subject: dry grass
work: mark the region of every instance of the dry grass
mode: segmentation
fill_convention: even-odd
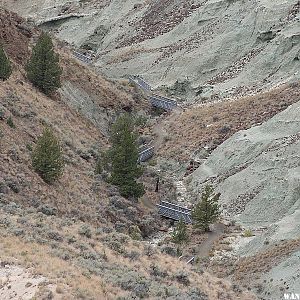
[[[127,50],[123,50],[123,52],[118,55],[117,55],[107,62],[107,64],[115,64],[131,60],[133,58],[139,54],[142,53],[148,53],[154,51],[152,50],[148,50],[143,47],[139,48],[137,48],[131,47],[131,48]]]
[[[253,256],[248,257],[240,259],[235,268],[234,274],[234,278],[239,281],[244,281],[245,283],[249,280],[249,276],[253,274],[260,274],[268,272],[271,268],[275,266],[286,257],[292,253],[300,249],[300,239],[296,240],[290,240],[282,242],[277,243],[277,244],[270,247],[268,249]]]
[[[122,295],[122,291],[115,287],[113,287],[96,276],[91,275],[85,276],[80,268],[51,254],[51,248],[46,245],[41,245],[34,243],[27,243],[16,237],[6,237],[1,239],[0,260],[5,261],[9,261],[13,257],[12,263],[17,263],[31,270],[36,275],[42,275],[49,279],[49,283],[64,287],[61,288],[65,300],[66,299],[79,299],[75,296],[80,292],[85,293],[86,296],[93,297],[92,299],[115,299],[116,295]]]
[[[4,37],[4,46],[14,63],[14,72],[9,80],[0,85],[0,109],[4,114],[4,119],[0,122],[1,134],[0,181],[15,180],[20,187],[19,193],[11,193],[7,194],[7,200],[30,206],[37,202],[56,207],[59,214],[66,214],[75,216],[84,220],[97,220],[95,207],[107,204],[107,186],[102,182],[95,183],[94,176],[95,157],[99,151],[107,146],[107,140],[94,125],[77,112],[61,101],[58,93],[52,98],[48,98],[37,90],[26,80],[23,66],[19,65],[20,60],[23,64],[27,61],[29,54],[29,48],[32,44],[31,35],[35,40],[39,33],[35,28],[28,32],[23,30],[21,24],[26,24],[23,19],[14,14],[1,9],[0,18],[1,33]],[[60,59],[63,70],[63,81],[69,81],[85,90],[103,111],[108,108],[117,111],[126,108],[136,108],[143,109],[143,103],[136,103],[131,92],[131,87],[122,85],[105,79],[75,60],[68,49],[62,47],[62,43],[55,41],[56,49],[60,54]],[[54,187],[48,187],[31,168],[30,150],[34,145],[45,125],[51,126],[61,141],[67,163],[63,177]],[[9,127],[6,123],[10,116],[15,124],[15,129]]]
[[[211,151],[239,130],[247,129],[254,125],[262,123],[292,104],[299,101],[300,93],[300,84],[294,84],[290,86],[284,86],[258,95],[245,97],[232,102],[228,102],[218,103],[210,106],[187,109],[181,113],[170,115],[166,120],[166,130],[169,136],[160,151],[161,156],[177,158],[182,161],[186,161],[194,151],[206,145]]]
[[[15,72],[11,79],[1,85],[0,90],[1,104],[0,108],[5,114],[5,120],[0,121],[1,131],[2,130],[0,167],[1,173],[0,180],[11,178],[17,180],[22,187],[19,193],[8,193],[7,199],[13,201],[31,205],[30,200],[35,198],[44,203],[48,203],[57,207],[60,212],[69,212],[74,208],[79,211],[84,207],[88,216],[88,206],[93,203],[84,203],[84,198],[93,199],[94,206],[99,200],[97,195],[91,191],[94,180],[92,175],[94,168],[94,160],[87,161],[79,156],[80,152],[86,152],[93,149],[96,151],[105,145],[107,141],[91,123],[59,101],[50,99],[37,91],[29,84],[25,82],[19,73]],[[55,133],[61,140],[65,156],[68,162],[62,179],[53,188],[44,183],[38,175],[32,170],[30,157],[31,153],[27,146],[33,146],[45,125],[53,127]],[[11,115],[16,128],[12,129],[5,122]],[[102,193],[102,199],[105,200],[105,193]]]
[[[89,299],[116,299],[117,296],[126,295],[127,293],[105,281],[100,277],[86,272],[81,268],[69,262],[54,256],[51,254],[52,250],[49,246],[26,242],[16,237],[7,236],[2,239],[2,246],[0,250],[0,260],[20,265],[37,275],[45,276],[48,280],[48,284],[60,287],[58,294],[62,294],[63,299],[78,299],[78,294],[82,294]],[[232,292],[231,286],[228,282],[214,278],[207,273],[200,275],[187,270],[192,286],[196,285],[202,290],[208,294],[210,300],[221,299],[227,300],[234,299],[248,300],[256,298],[244,292],[238,294]],[[174,258],[158,255],[151,259],[143,257],[137,262],[131,262],[127,259],[120,260],[120,257],[110,253],[108,259],[111,264],[118,263],[121,270],[125,266],[133,267],[139,274],[149,278],[149,269],[154,260],[156,265],[165,270],[170,274],[174,274],[181,269],[186,269],[185,264],[179,261],[175,262]],[[182,290],[188,288],[173,282],[171,283]],[[163,279],[163,282],[168,282],[168,279]]]

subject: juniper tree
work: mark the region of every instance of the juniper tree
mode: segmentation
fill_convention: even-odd
[[[181,218],[177,224],[177,225],[172,234],[172,241],[177,244],[181,244],[188,241],[189,237],[187,231],[187,227],[185,223],[182,218]]]
[[[220,213],[218,201],[220,196],[220,194],[215,194],[213,188],[209,185],[207,185],[204,191],[201,196],[201,200],[198,203],[194,208],[192,212],[192,216],[194,224],[194,227],[205,231],[209,231],[209,226],[213,223],[219,219]]]
[[[143,171],[141,167],[138,163],[139,151],[138,153],[137,134],[134,127],[134,122],[128,113],[118,118],[112,127],[110,140],[112,145],[109,154],[111,165],[111,175],[109,181],[118,187],[121,195],[127,198],[131,197],[135,199],[141,197],[144,193],[144,188],[142,183],[137,182],[137,179],[142,175]]]
[[[4,50],[0,45],[0,79],[4,81],[5,80],[7,80],[10,76],[12,72],[11,64],[9,60],[4,51]]]
[[[26,67],[27,75],[28,79],[32,82],[32,84],[42,91],[45,94],[49,95],[61,86],[60,78],[62,73],[62,70],[59,65],[59,56],[54,52],[53,45],[51,38],[47,33],[42,33],[32,51],[31,57]]]
[[[50,128],[45,128],[42,135],[38,140],[35,148],[32,154],[32,165],[34,169],[41,177],[46,183],[51,184],[61,176],[63,172],[64,166],[63,156],[61,147],[59,141],[56,137],[53,132]]]

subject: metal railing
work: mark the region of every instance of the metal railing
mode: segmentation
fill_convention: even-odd
[[[129,81],[134,84],[141,88],[142,89],[148,92],[153,90],[152,89],[152,88],[142,77],[138,76],[129,76]]]
[[[154,147],[149,147],[151,148],[148,148],[140,152],[139,155],[138,163],[144,162],[148,160],[153,157],[154,153]]]
[[[89,56],[87,56],[77,51],[74,51],[73,53],[76,58],[83,62],[87,64],[90,64],[92,60],[93,59]]]
[[[169,99],[168,98],[156,95],[154,95],[149,97],[150,101],[150,102],[152,105],[152,106],[164,109],[165,110],[170,111],[177,107],[177,103],[175,100]]]
[[[170,111],[177,107],[177,101],[160,95],[150,93],[153,92],[152,91],[152,87],[140,76],[129,76],[129,81],[137,86],[149,94],[149,92],[150,92],[149,100],[152,106],[159,108],[161,108],[167,111]]]
[[[181,219],[186,223],[188,224],[192,224],[193,223],[191,213],[191,209],[186,208],[175,204],[164,201],[161,201],[161,203],[157,205],[158,209],[158,214],[165,217],[178,221]]]

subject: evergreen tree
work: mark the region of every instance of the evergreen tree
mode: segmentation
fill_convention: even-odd
[[[12,72],[11,64],[9,60],[4,51],[4,50],[0,45],[0,79],[4,81],[5,80],[7,80],[10,76]]]
[[[59,65],[59,59],[58,55],[54,53],[53,44],[51,38],[48,34],[42,33],[33,49],[31,57],[26,67],[27,75],[28,79],[32,82],[32,84],[41,90],[45,94],[49,95],[61,86],[60,78],[62,73],[62,70]]]
[[[204,192],[202,194],[200,202],[195,206],[192,212],[192,216],[194,223],[194,227],[205,231],[209,231],[209,225],[217,221],[220,215],[218,200],[219,200],[220,194],[214,194],[214,192],[213,188],[209,185],[208,184],[205,188]]]
[[[64,165],[62,151],[59,141],[55,136],[53,132],[50,128],[45,128],[41,137],[38,139],[37,144],[32,154],[32,164],[34,169],[42,178],[46,183],[51,184],[61,176],[63,172]]]
[[[181,244],[188,241],[189,237],[188,238],[187,227],[185,223],[182,218],[181,218],[177,224],[177,225],[172,234],[172,241],[177,244]]]
[[[138,153],[137,135],[134,129],[134,122],[128,113],[120,117],[119,118],[112,127],[111,138],[111,142],[112,146],[109,153],[111,164],[111,171],[110,182],[118,187],[121,195],[128,198],[132,197],[136,199],[140,197],[144,194],[144,188],[142,183],[138,183],[136,180],[142,175],[143,171],[141,167],[138,163],[139,151]]]

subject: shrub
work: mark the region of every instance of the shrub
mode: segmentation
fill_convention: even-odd
[[[60,78],[62,73],[62,70],[59,65],[59,59],[58,55],[54,52],[53,48],[53,44],[50,36],[46,33],[42,33],[39,38],[36,45],[33,49],[31,57],[26,67],[27,75],[28,79],[32,82],[32,84],[42,91],[44,93],[48,95],[53,92],[61,86]]]
[[[166,245],[167,246],[163,246],[161,249],[161,252],[169,255],[174,257],[178,256],[178,252],[176,248]]]
[[[61,177],[64,168],[64,164],[61,147],[59,141],[55,136],[53,132],[50,128],[45,128],[42,135],[38,140],[37,144],[32,154],[32,164],[34,169],[41,177],[46,183],[51,184],[56,180]]]
[[[130,237],[134,240],[142,240],[142,236],[141,231],[138,226],[134,225],[133,225],[129,227],[129,233]]]
[[[92,235],[91,230],[85,223],[84,225],[83,225],[79,228],[78,232],[80,235],[85,236],[89,238],[91,238]]]
[[[7,119],[7,123],[9,127],[10,126],[12,128],[16,128],[16,127],[11,116]]]
[[[95,170],[95,174],[102,174],[109,169],[109,152],[100,152],[97,159]]]
[[[31,152],[32,150],[33,152],[33,148],[31,144],[27,143],[26,146],[27,150]]]
[[[164,270],[160,269],[160,267],[154,264],[151,264],[150,267],[150,275],[152,276],[165,278],[168,277],[168,274],[166,270]]]
[[[62,240],[63,242],[63,238],[58,232],[54,231],[49,231],[47,235],[48,235],[48,238],[53,240],[61,242]]]
[[[246,237],[252,237],[254,235],[251,229],[247,229],[243,232],[243,236]]]
[[[2,47],[0,47],[0,79],[4,81],[5,80],[7,80],[10,76],[12,72],[11,64]]]
[[[140,253],[134,250],[133,250],[129,252],[124,254],[124,257],[130,259],[131,261],[135,261],[139,259],[140,257]]]
[[[189,285],[190,283],[188,276],[188,274],[182,271],[178,271],[175,275],[176,280],[180,283],[184,285]]]
[[[5,116],[5,112],[4,111],[0,109],[0,120],[4,120]]]

